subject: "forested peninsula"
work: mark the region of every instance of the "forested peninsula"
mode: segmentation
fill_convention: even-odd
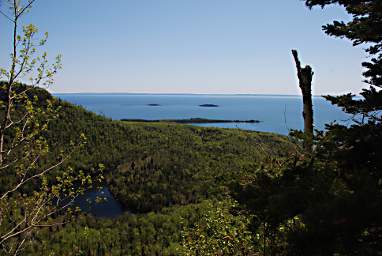
[[[31,12],[36,0],[0,1],[0,16],[8,22],[9,43],[10,57],[5,67],[0,68],[0,255],[75,255],[208,256],[328,256],[367,256],[382,255],[382,32],[382,5],[380,0],[302,0],[308,8],[338,5],[347,13],[346,20],[335,20],[321,28],[330,36],[348,39],[355,46],[362,45],[367,57],[362,61],[363,81],[358,98],[352,93],[323,97],[350,116],[351,123],[347,125],[336,122],[327,123],[324,131],[315,129],[314,84],[322,69],[304,64],[299,52],[305,57],[305,49],[292,49],[290,57],[294,64],[302,99],[302,130],[291,130],[289,136],[236,129],[198,127],[199,123],[240,122],[257,123],[257,120],[211,120],[202,118],[178,120],[133,120],[117,121],[91,112],[53,96],[45,89],[54,83],[54,77],[62,67],[61,55],[51,58],[44,49],[49,33],[39,35],[37,27],[32,24],[23,24],[24,16]],[[111,218],[98,218],[75,200],[99,189],[108,192],[109,198],[117,201],[121,209],[120,214]],[[86,203],[103,204],[106,196],[100,195]],[[216,108],[220,106],[208,103],[198,106],[202,108]],[[353,91],[354,88],[335,87],[336,91]],[[301,41],[307,35],[302,34],[293,38]],[[277,52],[273,44],[269,54]],[[278,74],[271,64],[271,74]],[[117,66],[113,58],[110,67]],[[206,23],[197,21],[199,28]],[[151,107],[160,107],[154,102]],[[264,32],[273,30],[267,27]],[[150,73],[145,73],[146,80]]]
[[[159,120],[139,119],[121,119],[121,121],[130,122],[151,123],[156,123],[160,122],[167,123],[191,124],[203,124],[224,123],[249,123],[253,124],[255,123],[259,123],[262,121],[252,119],[250,120],[239,120],[219,119],[198,118],[190,118],[186,119],[163,119]]]

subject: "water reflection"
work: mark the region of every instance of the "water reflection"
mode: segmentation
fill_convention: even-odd
[[[79,206],[84,212],[90,213],[96,217],[101,218],[113,218],[117,217],[123,213],[123,208],[121,204],[115,199],[107,187],[103,187],[105,188],[91,190],[87,192],[83,195],[77,198],[74,203],[75,206]]]

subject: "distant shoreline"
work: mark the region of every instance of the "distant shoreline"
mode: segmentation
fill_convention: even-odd
[[[287,94],[255,94],[247,93],[249,94],[241,93],[147,93],[121,92],[52,92],[52,95],[76,95],[80,94],[87,95],[139,95],[168,96],[166,95],[175,96],[265,96],[296,97],[301,97],[301,95]],[[321,97],[324,95],[313,95],[313,97]]]
[[[150,123],[154,123],[165,122],[170,123],[189,124],[194,124],[196,123],[200,124],[215,123],[259,123],[262,121],[256,120],[232,120],[216,119],[196,118],[190,118],[188,119],[165,119],[157,120],[137,119],[121,119],[121,121],[128,122],[135,122]]]

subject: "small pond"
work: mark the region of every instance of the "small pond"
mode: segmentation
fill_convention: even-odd
[[[121,204],[115,199],[108,188],[106,187],[100,189],[89,190],[85,194],[80,196],[75,200],[74,205],[79,207],[85,212],[90,213],[94,216],[100,218],[113,218],[117,217],[123,213],[123,208]]]

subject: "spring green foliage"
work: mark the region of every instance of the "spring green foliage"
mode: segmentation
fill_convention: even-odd
[[[231,201],[220,202],[208,200],[200,203],[166,208],[157,213],[139,214],[131,214],[127,213],[116,219],[96,219],[89,216],[81,216],[76,221],[54,230],[41,230],[35,237],[36,243],[27,250],[28,255],[196,255],[197,250],[200,255],[246,255],[253,250],[251,243],[251,237],[247,229],[248,218],[229,212],[232,205]]]
[[[255,252],[252,242],[252,234],[248,229],[249,223],[249,219],[243,214],[237,211],[232,213],[232,211],[236,206],[236,202],[229,200],[213,204],[212,202],[206,202],[208,207],[201,215],[201,218],[196,220],[192,223],[192,228],[182,232],[182,249],[180,250],[180,254],[187,255],[248,255]]]
[[[84,172],[63,163],[72,155],[77,154],[86,144],[86,137],[80,133],[74,135],[77,141],[68,141],[53,150],[48,140],[49,124],[58,117],[59,109],[55,99],[50,96],[45,90],[39,89],[30,90],[31,88],[15,82],[12,87],[14,98],[13,103],[15,108],[11,111],[12,121],[21,120],[4,131],[4,149],[8,152],[2,160],[1,168],[2,174],[0,180],[0,220],[1,252],[5,254],[13,254],[24,249],[33,234],[38,228],[57,225],[70,219],[74,209],[69,209],[65,206],[78,195],[102,180],[102,165]],[[2,96],[5,96],[4,89],[8,85],[4,82],[0,82]],[[1,111],[0,117],[4,119],[4,111]],[[64,149],[62,145],[67,145]]]
[[[52,97],[43,90],[30,91],[15,80],[15,71],[0,70],[0,77],[9,81],[0,84],[1,116],[5,120],[1,134],[8,146],[26,136],[18,123],[4,130],[11,122],[6,113],[9,105],[18,119],[27,113],[28,143],[10,154],[10,159],[24,155],[23,161],[10,167],[6,166],[8,159],[2,155],[1,161],[3,172],[1,177],[0,226],[1,243],[3,251],[13,253],[23,246],[25,255],[339,255],[382,255],[382,159],[381,80],[381,25],[382,1],[305,0],[309,7],[339,4],[354,18],[347,23],[338,21],[323,27],[328,35],[349,38],[355,45],[366,44],[371,59],[364,63],[366,81],[371,87],[362,92],[363,99],[355,100],[352,94],[325,97],[354,116],[355,124],[349,127],[334,124],[328,125],[326,133],[317,133],[313,153],[303,156],[297,151],[297,147],[286,138],[272,134],[213,128],[204,128],[164,122],[144,123],[113,121]],[[59,213],[55,204],[63,198],[70,199],[102,180],[127,211],[116,219],[98,219],[70,210],[71,222]],[[25,70],[39,62],[37,76],[30,80],[31,85],[40,82],[46,76],[45,82],[49,84],[60,60],[48,70],[46,53],[36,59],[30,58],[29,41],[37,32],[34,26],[25,26],[24,37],[15,37],[23,49],[18,56],[11,56],[14,66],[25,65]],[[25,177],[32,177],[58,161],[59,167],[14,191],[7,193]],[[82,137],[81,151],[74,150],[79,137]],[[9,95],[15,96],[16,104],[9,104]],[[24,230],[29,229],[7,239],[8,234]],[[68,155],[72,156],[65,163],[60,161]],[[105,176],[98,170],[106,168]],[[17,59],[26,59],[24,64]],[[38,227],[42,223],[48,227]],[[43,37],[41,45],[47,40]]]
[[[203,199],[210,198],[225,198],[229,190],[230,184],[251,173],[272,155],[285,156],[296,148],[285,137],[264,133],[250,132],[235,130],[197,127],[186,125],[163,123],[137,123],[113,121],[64,102],[60,102],[61,110],[58,119],[51,123],[48,135],[52,148],[74,139],[76,134],[83,133],[87,135],[87,142],[80,154],[73,155],[69,162],[72,166],[85,170],[90,170],[95,167],[95,163],[103,163],[107,171],[106,175],[107,185],[116,198],[131,212],[142,213],[159,210],[164,207],[174,205],[196,203]]]
[[[47,32],[39,39],[38,28],[31,24],[21,25],[21,19],[23,15],[29,12],[35,0],[1,1],[5,8],[1,10],[1,14],[13,26],[7,42],[11,50],[8,69],[0,67],[0,254],[18,255],[24,250],[34,232],[40,228],[58,225],[71,217],[73,210],[67,207],[74,198],[93,185],[93,173],[79,171],[62,164],[82,147],[85,136],[81,133],[77,133],[74,141],[66,141],[68,148],[58,147],[53,151],[47,137],[50,121],[55,119],[59,110],[55,101],[48,93],[38,88],[42,86],[47,86],[53,83],[54,76],[61,67],[61,55],[57,56],[52,63],[49,59],[48,54],[42,48],[46,42],[48,36]],[[21,81],[28,81],[29,86],[22,85]]]
[[[271,159],[271,155],[282,158],[296,151],[296,147],[286,137],[265,133],[226,129],[196,127],[188,125],[164,123],[135,123],[110,120],[63,101],[52,98],[53,106],[60,109],[57,118],[50,121],[45,135],[53,156],[63,147],[70,147],[70,141],[75,139],[77,134],[86,134],[87,139],[80,152],[75,154],[52,174],[58,174],[69,166],[74,170],[85,170],[79,173],[97,173],[99,163],[103,163],[105,168],[105,182],[115,196],[129,212],[116,219],[96,219],[91,216],[78,216],[74,221],[53,227],[43,229],[32,235],[33,241],[28,248],[28,255],[52,254],[57,255],[191,255],[195,254],[195,248],[208,254],[231,252],[235,255],[245,255],[254,250],[248,230],[249,219],[241,212],[237,210],[233,201],[228,200],[231,185],[238,182],[246,182],[261,165]],[[50,98],[49,94],[41,93],[40,99],[46,97]],[[214,248],[207,245],[214,244]]]
[[[228,193],[229,184],[253,171],[253,169],[265,160],[267,154],[285,154],[282,150],[286,140],[273,135],[207,128],[201,128],[185,126],[164,125],[145,125],[139,134],[144,137],[146,129],[149,138],[144,139],[148,144],[138,159],[126,162],[118,167],[109,183],[111,190],[129,210],[136,212],[156,211],[162,207],[177,204],[197,203],[200,199],[213,197],[222,198]],[[131,127],[138,127],[130,123]]]

